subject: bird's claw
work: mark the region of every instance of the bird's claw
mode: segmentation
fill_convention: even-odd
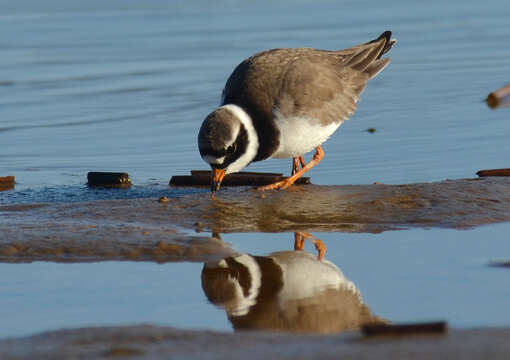
[[[291,186],[293,183],[292,181],[284,180],[271,184],[259,187],[258,190],[262,191],[273,190],[282,190],[287,188]]]

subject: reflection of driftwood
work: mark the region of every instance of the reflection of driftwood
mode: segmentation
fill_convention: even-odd
[[[510,84],[507,85],[489,94],[486,100],[489,107],[495,109],[495,108],[504,107],[510,106]]]
[[[506,260],[508,261],[492,261],[488,264],[491,266],[495,267],[499,267],[510,268],[510,260]]]
[[[447,323],[443,321],[438,322],[422,323],[400,324],[372,324],[364,325],[362,328],[363,333],[368,336],[378,336],[385,335],[398,336],[420,334],[441,334],[447,332]]]
[[[305,250],[276,252],[267,256],[251,256],[246,254],[227,258],[218,262],[205,264],[202,274],[202,287],[207,297],[212,303],[225,309],[229,319],[235,329],[275,330],[296,332],[333,333],[358,329],[364,324],[385,324],[384,320],[372,315],[367,305],[363,302],[360,294],[354,284],[346,278],[337,266],[326,260],[320,261]]]

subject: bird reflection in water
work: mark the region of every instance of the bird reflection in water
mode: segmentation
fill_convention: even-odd
[[[325,247],[320,240],[307,233],[295,232],[294,251],[282,251],[263,256],[256,256],[245,254],[226,258],[214,263],[206,263],[202,271],[202,287],[209,301],[215,305],[223,308],[235,329],[279,330],[293,332],[334,333],[359,329],[363,324],[385,323],[384,320],[371,314],[367,305],[363,303],[360,293],[353,282],[349,281],[336,265],[324,259]],[[318,257],[303,250],[305,239],[310,239],[317,249]]]

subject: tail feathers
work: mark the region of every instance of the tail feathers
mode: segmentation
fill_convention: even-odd
[[[365,71],[365,69],[373,63],[373,61],[379,58],[386,42],[381,41],[377,43],[374,43],[374,45],[361,47],[360,50],[351,57],[348,62],[347,65],[359,71]]]
[[[380,35],[378,39],[380,39],[384,37],[386,41],[385,44],[385,45],[378,57],[378,59],[383,55],[387,53],[393,46],[397,41],[396,39],[391,39],[392,32],[390,31],[386,31]]]
[[[374,62],[365,69],[364,72],[369,76],[369,80],[373,78],[378,74],[390,63],[390,59],[388,58],[382,58],[384,59],[379,59]]]
[[[381,59],[382,55],[388,52],[396,42],[396,39],[391,39],[392,31],[385,31],[376,39],[353,48],[354,51],[344,64],[352,68],[365,73],[371,78],[373,78],[389,64],[390,60],[389,58]]]
[[[395,39],[391,39],[392,32],[388,30],[382,33],[379,37],[371,41],[364,44],[362,45],[369,45],[367,44],[377,43],[383,39],[385,40],[384,46],[381,52],[378,57],[379,58],[390,50],[397,40]]]

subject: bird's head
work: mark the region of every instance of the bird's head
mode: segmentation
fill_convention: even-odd
[[[201,126],[198,136],[198,145],[200,154],[203,160],[209,164],[212,170],[211,183],[211,189],[212,193],[218,190],[225,175],[231,173],[238,172],[252,162],[256,155],[258,150],[258,139],[250,117],[242,108],[236,105],[227,105],[218,108],[206,117]]]

